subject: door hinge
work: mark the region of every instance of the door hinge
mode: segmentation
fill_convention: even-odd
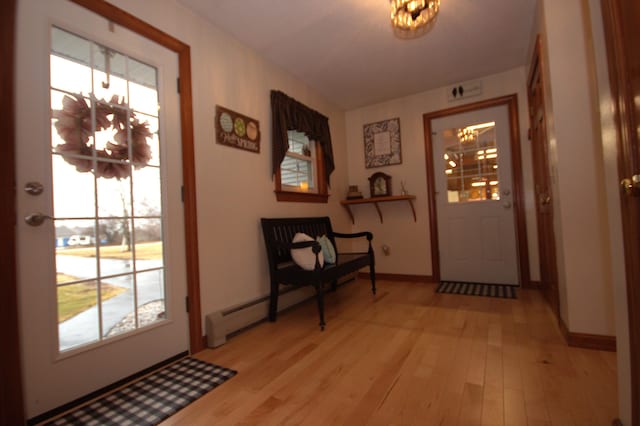
[[[528,130],[528,140],[530,141],[532,138],[532,130],[530,127]]]
[[[177,93],[180,93],[180,80],[179,76],[176,80],[177,82]]]
[[[185,309],[188,314],[189,312],[189,297],[187,297],[189,296],[185,297]]]
[[[184,204],[184,186],[181,186],[181,200]]]

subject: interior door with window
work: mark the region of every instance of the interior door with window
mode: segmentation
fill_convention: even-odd
[[[433,142],[433,165],[435,181],[441,280],[512,285],[518,285],[518,263],[512,189],[509,112],[507,104],[446,116],[432,120]]]
[[[182,181],[177,58],[176,54],[68,1],[44,1],[21,1],[17,39],[17,167],[18,253],[21,335],[27,417],[33,417],[164,360],[188,350],[188,320],[185,306],[186,288],[184,224],[181,190]]]

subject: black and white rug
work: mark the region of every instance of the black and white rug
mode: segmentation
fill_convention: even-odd
[[[121,389],[98,399],[46,424],[55,426],[66,425],[118,425],[147,426],[156,425],[168,417],[235,375],[235,371],[193,358],[185,358]]]
[[[489,284],[451,281],[441,281],[441,282],[435,292],[440,293],[480,296],[517,299],[516,286],[508,285]]]

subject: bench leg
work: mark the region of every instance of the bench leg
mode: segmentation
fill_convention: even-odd
[[[269,307],[269,321],[275,322],[277,318],[278,303],[279,289],[279,284],[277,283],[271,282],[270,302]]]
[[[375,273],[375,267],[373,263],[370,266],[370,276],[372,291],[373,295],[377,294],[376,293],[376,285],[375,280],[376,282]]]
[[[320,327],[323,332],[325,327],[324,314],[324,290],[323,283],[315,284],[316,292],[316,296],[319,314],[320,320]]]

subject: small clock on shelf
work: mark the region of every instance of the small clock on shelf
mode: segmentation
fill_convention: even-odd
[[[391,176],[381,172],[377,172],[372,175],[369,179],[370,187],[370,191],[371,197],[390,196],[391,194]]]

